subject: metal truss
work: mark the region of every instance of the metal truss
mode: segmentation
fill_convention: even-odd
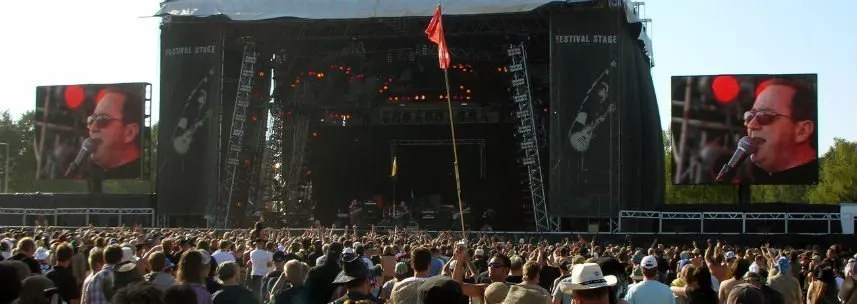
[[[257,60],[257,54],[254,43],[248,39],[245,43],[244,50],[231,126],[226,156],[226,164],[218,195],[218,200],[214,201],[209,226],[213,228],[228,228],[230,210],[233,203],[233,191],[236,185],[236,176],[239,169],[239,158],[243,149],[244,129],[247,116],[247,109],[249,105],[255,71],[254,67]]]
[[[547,205],[542,174],[541,161],[539,150],[537,130],[532,102],[532,97],[528,72],[528,65],[525,47],[522,43],[509,45],[507,53],[511,60],[508,70],[512,75],[513,100],[518,105],[516,114],[518,121],[516,131],[520,138],[520,148],[524,153],[523,163],[526,167],[536,230],[540,232],[559,231],[559,222],[558,218],[550,216]]]
[[[270,202],[274,200],[277,190],[276,177],[282,162],[281,157],[282,157],[283,141],[282,142],[283,115],[282,110],[272,107],[269,111],[269,117],[268,115],[266,137],[264,141],[264,150],[262,159],[260,191],[259,197],[261,202]]]
[[[262,201],[262,192],[266,184],[263,182],[267,173],[272,171],[266,160],[268,145],[267,138],[270,119],[268,114],[273,103],[269,102],[264,103],[265,108],[257,119],[263,122],[258,124],[257,137],[254,143],[256,144],[256,150],[253,155],[253,166],[250,168],[248,192],[248,202],[255,204],[258,211],[267,201]],[[247,212],[251,212],[249,208],[246,208]]]

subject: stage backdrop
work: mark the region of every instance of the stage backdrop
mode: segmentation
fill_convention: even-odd
[[[162,27],[161,52],[161,92],[158,146],[158,211],[159,215],[204,214],[207,203],[217,199],[219,177],[218,160],[220,123],[222,39],[221,34],[207,26],[192,24],[168,24]]]
[[[567,217],[615,217],[621,209],[652,209],[654,204],[662,202],[663,177],[663,155],[657,106],[652,85],[648,58],[637,38],[640,28],[628,24],[622,11],[609,9],[556,12],[551,19],[551,101],[550,156],[546,168],[550,175],[549,200],[551,214]]]

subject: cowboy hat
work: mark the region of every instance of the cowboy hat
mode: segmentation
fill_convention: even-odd
[[[560,287],[563,293],[570,293],[575,290],[593,289],[596,288],[614,286],[617,282],[616,276],[612,275],[604,276],[602,271],[599,265],[595,263],[586,263],[582,264],[574,265],[570,278],[570,281],[561,282]]]

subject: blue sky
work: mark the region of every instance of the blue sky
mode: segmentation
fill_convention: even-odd
[[[836,137],[857,140],[857,129],[850,120],[857,114],[857,26],[846,21],[854,16],[854,2],[843,0],[808,1],[804,0],[651,0],[646,2],[644,14],[653,20],[650,30],[657,65],[652,72],[661,111],[662,125],[666,125],[669,115],[669,85],[671,75],[711,74],[792,73],[819,73],[819,133],[821,152],[826,151]],[[33,108],[36,86],[54,84],[132,82],[149,82],[154,84],[154,114],[158,114],[157,101],[159,86],[159,18],[145,18],[157,10],[159,0],[116,1],[109,0],[65,1],[61,0],[28,0],[3,3],[10,14],[0,19],[4,46],[0,48],[0,69],[4,74],[1,88],[4,95],[0,110],[8,109],[16,116]]]

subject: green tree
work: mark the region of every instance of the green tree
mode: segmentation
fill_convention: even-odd
[[[857,141],[852,142],[840,138],[836,138],[834,144],[828,152],[824,155],[820,161],[821,172],[820,175],[820,183],[814,187],[807,193],[807,197],[810,202],[814,204],[837,204],[843,202],[857,202]]]

